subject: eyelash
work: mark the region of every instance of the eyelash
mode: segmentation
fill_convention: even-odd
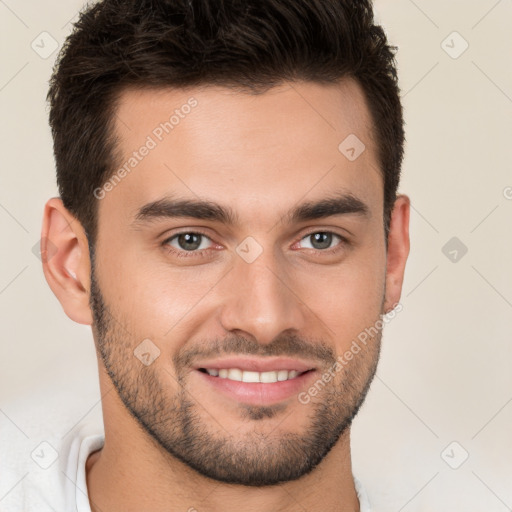
[[[192,230],[176,233],[164,240],[161,244],[166,251],[171,254],[178,257],[202,257],[200,258],[211,256],[210,251],[216,249],[206,249],[191,251],[177,250],[173,247],[169,245],[169,242],[183,234],[194,234],[204,236],[213,242],[207,234],[198,230]],[[299,241],[317,233],[321,233],[332,234],[340,239],[339,243],[332,248],[323,250],[319,249],[315,250],[315,254],[321,255],[326,254],[334,255],[345,246],[351,245],[348,239],[341,235],[332,231],[324,230],[319,230],[317,229],[302,236]]]
[[[205,249],[198,251],[190,251],[178,250],[167,244],[174,239],[183,234],[194,234],[203,236],[211,240],[211,238],[205,233],[197,230],[193,231],[188,231],[183,231],[175,234],[163,241],[162,245],[166,251],[177,257],[206,257],[210,255],[210,249]]]

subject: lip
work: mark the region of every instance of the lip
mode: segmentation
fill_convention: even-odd
[[[296,359],[279,357],[277,358],[229,357],[220,359],[199,361],[194,367],[195,371],[201,368],[208,369],[228,369],[237,368],[241,370],[263,372],[283,370],[294,370],[300,373],[316,369],[313,363]]]
[[[318,373],[314,370],[310,371],[304,370],[305,372],[292,379],[273,383],[248,383],[212,376],[205,372],[200,371],[197,369],[191,373],[197,376],[201,384],[205,385],[235,401],[252,405],[267,406],[279,403],[298,395],[302,390],[306,389],[311,380]],[[215,365],[207,368],[218,368]],[[236,365],[228,368],[236,368]],[[282,365],[280,369],[286,369]],[[264,371],[274,371],[272,370],[261,370]],[[220,366],[220,368],[225,368],[225,366]]]

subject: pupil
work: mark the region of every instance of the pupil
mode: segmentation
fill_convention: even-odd
[[[331,245],[332,239],[332,234],[328,233],[321,232],[319,233],[315,233],[312,237],[312,246],[318,249],[323,249],[327,248]]]
[[[180,234],[178,238],[178,242],[181,248],[185,250],[192,250],[196,249],[200,246],[201,240],[201,235],[192,233],[183,233],[185,234]]]

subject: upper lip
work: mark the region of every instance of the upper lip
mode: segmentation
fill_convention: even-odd
[[[265,372],[283,370],[294,370],[299,372],[303,372],[315,369],[315,365],[306,361],[289,358],[279,357],[275,358],[233,357],[225,357],[227,358],[201,361],[194,365],[195,369],[228,369],[237,368],[243,371],[248,371]]]

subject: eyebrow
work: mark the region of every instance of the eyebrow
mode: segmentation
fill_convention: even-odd
[[[137,211],[132,226],[136,227],[156,221],[171,218],[195,218],[193,219],[215,221],[229,225],[235,225],[239,223],[239,216],[230,208],[211,201],[186,199],[177,199],[168,196],[146,204]],[[370,218],[370,209],[364,202],[352,194],[343,194],[315,201],[307,202],[293,208],[282,217],[281,222],[293,224],[301,222],[321,219],[337,215],[357,215]]]

